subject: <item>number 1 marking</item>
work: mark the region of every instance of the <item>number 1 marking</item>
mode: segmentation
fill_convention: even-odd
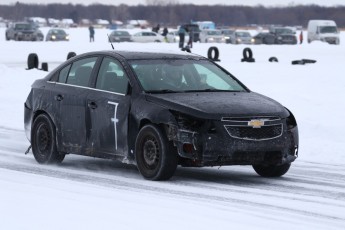
[[[117,121],[118,123],[117,115],[117,111],[118,103],[114,102],[108,101],[108,104],[114,105],[115,107],[114,116],[115,117],[111,118],[111,120],[114,124],[115,140],[115,150],[117,150]]]

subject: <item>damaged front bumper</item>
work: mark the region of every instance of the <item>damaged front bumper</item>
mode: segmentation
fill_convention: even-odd
[[[273,138],[265,138],[255,139],[234,137],[229,132],[223,121],[212,121],[206,122],[197,130],[189,130],[176,125],[169,125],[168,132],[168,138],[173,141],[181,158],[180,164],[183,166],[193,166],[197,167],[208,166],[235,165],[278,165],[293,162],[298,156],[298,130],[297,125],[289,130],[283,119],[279,121],[281,125],[281,133]],[[255,132],[263,132],[264,130],[255,129]]]

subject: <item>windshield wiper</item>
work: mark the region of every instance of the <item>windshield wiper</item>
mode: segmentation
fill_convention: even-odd
[[[202,89],[198,90],[187,90],[183,92],[245,92],[242,90],[229,90],[213,89]]]
[[[150,93],[157,94],[161,93],[163,94],[166,93],[178,93],[181,91],[176,91],[168,89],[165,89],[161,90],[149,90],[145,92]]]

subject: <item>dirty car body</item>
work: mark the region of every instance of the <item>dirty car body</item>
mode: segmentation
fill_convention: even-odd
[[[298,146],[298,130],[296,120],[290,111],[277,102],[267,97],[251,91],[225,69],[204,57],[188,54],[145,53],[120,51],[100,51],[79,55],[66,61],[44,78],[34,82],[32,89],[25,103],[25,129],[32,146],[34,156],[39,163],[61,162],[66,154],[75,154],[105,158],[118,159],[124,162],[136,164],[140,172],[147,180],[167,180],[173,175],[177,165],[194,167],[232,165],[252,165],[259,175],[271,177],[285,174],[293,161],[297,158]]]

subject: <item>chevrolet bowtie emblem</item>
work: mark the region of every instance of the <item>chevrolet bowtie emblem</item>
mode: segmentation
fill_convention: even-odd
[[[254,128],[262,128],[260,127],[264,125],[264,120],[252,120],[248,122],[248,126],[252,126]]]

